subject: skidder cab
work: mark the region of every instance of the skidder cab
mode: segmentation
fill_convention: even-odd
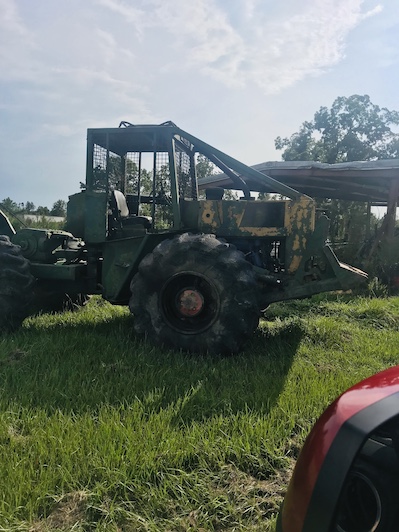
[[[319,292],[350,288],[368,277],[365,273],[339,262],[327,242],[328,220],[324,215],[317,216],[313,199],[245,165],[168,122],[157,126],[149,125],[135,126],[123,121],[119,128],[88,129],[86,181],[83,190],[69,197],[66,231],[39,231],[24,229],[21,235],[9,229],[3,215],[4,234],[11,239],[12,245],[5,236],[0,253],[18,255],[32,278],[32,284],[59,296],[59,301],[76,294],[99,294],[114,304],[128,304],[133,315],[135,330],[160,344],[196,352],[238,352],[257,327],[260,311],[275,301],[308,296]],[[228,177],[229,187],[210,186],[218,172]],[[15,323],[26,313],[6,302],[0,292],[0,303],[19,316]],[[266,200],[250,192],[253,183],[271,198]],[[2,317],[2,328],[10,324]]]

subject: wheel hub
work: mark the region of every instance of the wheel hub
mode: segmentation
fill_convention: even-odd
[[[160,308],[164,319],[167,325],[181,334],[198,334],[210,328],[219,315],[220,299],[217,288],[212,281],[201,273],[192,271],[184,271],[178,273],[167,279],[161,290],[159,298]]]
[[[176,305],[179,313],[184,317],[193,317],[198,315],[202,310],[204,306],[204,299],[201,293],[194,289],[182,289],[178,294],[176,298]]]

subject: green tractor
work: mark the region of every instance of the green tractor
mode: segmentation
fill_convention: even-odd
[[[111,303],[130,307],[136,332],[161,345],[193,352],[233,353],[239,351],[257,327],[261,311],[273,302],[310,296],[320,292],[350,288],[367,278],[366,273],[339,262],[327,243],[328,219],[322,214],[316,214],[314,200],[245,165],[168,122],[160,125],[134,125],[124,122],[117,128],[88,129],[86,181],[80,192],[70,196],[67,209],[66,231],[25,229],[16,232],[4,213],[0,215],[0,283],[0,330],[14,330],[28,316],[40,311],[59,310],[68,305],[84,304],[90,294],[98,294]],[[219,187],[206,188],[207,178],[198,180],[197,170],[203,162],[227,176],[235,195]],[[270,200],[260,199],[262,194],[251,194],[251,184],[259,192],[274,193]]]

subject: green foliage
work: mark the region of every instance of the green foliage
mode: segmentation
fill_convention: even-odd
[[[214,174],[215,172],[216,167],[215,166],[207,157],[202,154],[198,154],[197,156],[196,167],[197,178],[200,179]]]
[[[388,286],[381,281],[378,277],[373,277],[369,283],[368,284],[368,290],[372,297],[388,297]]]
[[[66,216],[66,202],[63,200],[59,199],[54,203],[50,213],[51,216],[64,217]]]
[[[359,202],[340,200],[321,200],[319,203],[321,208],[324,208],[330,220],[330,228],[329,235],[332,243],[344,242],[349,249],[345,253],[345,248],[340,249],[344,252],[340,256],[342,259],[347,261],[357,253],[359,249],[359,244],[365,239],[367,222],[367,204],[363,202]],[[370,226],[376,230],[380,223],[373,214],[371,217]]]
[[[204,155],[199,153],[197,157],[196,167],[197,179],[201,179],[212,175],[217,173],[221,171]],[[224,189],[223,200],[237,200],[237,192],[229,189]],[[205,190],[200,191],[200,198],[205,199]]]
[[[25,212],[28,214],[34,212],[36,208],[33,202],[27,201],[25,205]]]
[[[0,209],[4,210],[8,216],[9,213],[10,214],[17,213],[21,211],[21,206],[16,203],[11,198],[7,197],[7,198],[3,199],[0,204]]]
[[[51,220],[47,216],[43,216],[36,221],[29,218],[23,221],[29,228],[46,229],[60,230],[64,230],[65,226],[65,221],[61,221],[59,222]],[[20,227],[15,227],[17,231]]]
[[[322,106],[315,114],[313,120],[304,122],[299,131],[288,138],[277,137],[275,141],[276,149],[283,150],[282,158],[287,161],[298,160],[311,160],[329,163],[333,163],[393,158],[399,157],[399,134],[394,132],[390,126],[399,126],[399,112],[386,109],[373,104],[368,95],[353,95],[349,97],[338,97],[333,103],[331,109]]]
[[[390,293],[398,293],[399,287],[399,239],[396,234],[394,237],[388,238],[378,243],[374,253],[370,260],[369,267],[370,272],[384,285]]]
[[[331,164],[346,162],[393,158],[399,157],[399,135],[390,126],[399,126],[399,112],[381,108],[371,102],[369,95],[353,95],[349,97],[338,97],[333,103],[330,109],[322,107],[315,113],[313,120],[304,122],[299,131],[288,138],[277,137],[275,141],[276,149],[283,150],[282,157],[284,161],[302,160],[317,161]],[[326,210],[331,221],[330,228],[330,238],[333,243],[344,241],[347,245],[343,248],[337,248],[341,259],[359,265],[359,248],[366,236],[367,203],[326,199],[319,201],[319,205]],[[378,221],[373,217],[372,225],[377,225]]]
[[[242,355],[225,358],[214,356],[197,357],[157,348],[135,337],[127,309],[111,305],[95,297],[79,312],[39,316],[25,321],[22,331],[0,338],[0,482],[2,494],[0,501],[0,528],[7,531],[84,530],[116,531],[274,530],[275,518],[299,449],[312,424],[331,400],[355,382],[397,362],[397,347],[399,339],[399,298],[376,299],[326,295],[307,300],[271,305],[256,334]]]
[[[50,211],[48,207],[44,206],[39,206],[36,210],[36,214],[42,216],[48,216],[50,215]]]
[[[152,192],[152,176],[151,172],[142,167],[140,177],[140,184],[139,181],[138,167],[135,162],[131,160],[126,160],[126,177],[127,193],[136,194],[139,192],[144,195],[150,195]],[[139,183],[140,185],[140,191],[139,188]]]
[[[64,229],[65,222],[58,222],[48,219],[48,216],[55,216],[66,217],[66,202],[62,200],[58,200],[54,203],[51,211],[46,207],[40,206],[36,209],[33,202],[28,201],[25,203],[18,204],[9,198],[5,198],[0,204],[0,210],[2,208],[16,231],[17,231],[25,227],[45,229]],[[32,217],[26,217],[21,215],[32,215]],[[42,217],[40,219],[36,219],[37,215]]]
[[[124,168],[122,168],[122,160],[120,156],[110,155],[107,162],[107,168],[100,164],[93,169],[93,181],[92,185],[94,189],[103,190],[111,189],[116,189],[120,190],[122,181],[124,178]],[[81,188],[86,188],[85,184],[81,183]],[[108,183],[107,180],[107,175],[108,177]]]

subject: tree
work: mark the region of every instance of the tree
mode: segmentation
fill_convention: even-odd
[[[146,168],[141,168],[140,173],[140,191],[138,191],[139,179],[139,175],[138,166],[135,162],[130,159],[127,159],[126,164],[126,184],[127,188],[126,192],[132,194],[136,194],[139,192],[143,195],[151,195],[152,191],[152,172],[145,169]]]
[[[27,201],[25,205],[25,212],[28,214],[33,212],[34,210],[35,212],[35,206],[33,202],[29,201]]]
[[[383,159],[399,157],[399,134],[392,131],[391,126],[399,126],[399,112],[386,109],[373,104],[368,95],[353,95],[349,97],[338,97],[333,103],[330,110],[323,106],[316,112],[312,121],[305,121],[301,126],[299,131],[288,138],[276,137],[275,142],[276,149],[283,150],[282,158],[287,161],[300,160],[310,160],[331,163]]]
[[[203,154],[199,153],[197,156],[196,165],[196,169],[197,179],[201,179],[215,174],[222,171]],[[237,192],[229,189],[224,189],[223,199],[228,200],[236,200],[238,196]],[[205,193],[200,191],[200,197],[205,198]]]
[[[214,164],[205,156],[202,154],[198,154],[197,157],[196,164],[196,168],[197,178],[199,179],[204,178],[213,174],[216,173],[216,168]]]
[[[50,209],[49,211],[48,207],[39,206],[36,211],[36,214],[42,216],[46,216],[50,215]]]
[[[51,216],[65,217],[66,215],[66,202],[63,200],[59,199],[54,203],[50,213]]]
[[[335,163],[393,158],[399,157],[399,134],[394,132],[390,127],[399,125],[399,112],[380,107],[372,103],[368,95],[353,95],[349,97],[338,97],[333,103],[331,109],[322,106],[315,114],[313,120],[304,122],[297,133],[288,138],[276,137],[275,142],[276,149],[283,150],[282,157],[284,161],[305,160],[312,160],[331,164]],[[321,205],[328,209],[331,221],[330,230],[330,237],[332,241],[346,240],[350,244],[358,245],[365,236],[366,204],[354,202],[327,199]],[[350,245],[346,250],[350,253],[345,257],[346,260],[354,260]]]
[[[12,198],[6,197],[8,198],[3,199],[1,203],[0,204],[0,208],[4,209],[8,214],[15,214],[19,212],[21,210],[18,204],[11,199]]]

